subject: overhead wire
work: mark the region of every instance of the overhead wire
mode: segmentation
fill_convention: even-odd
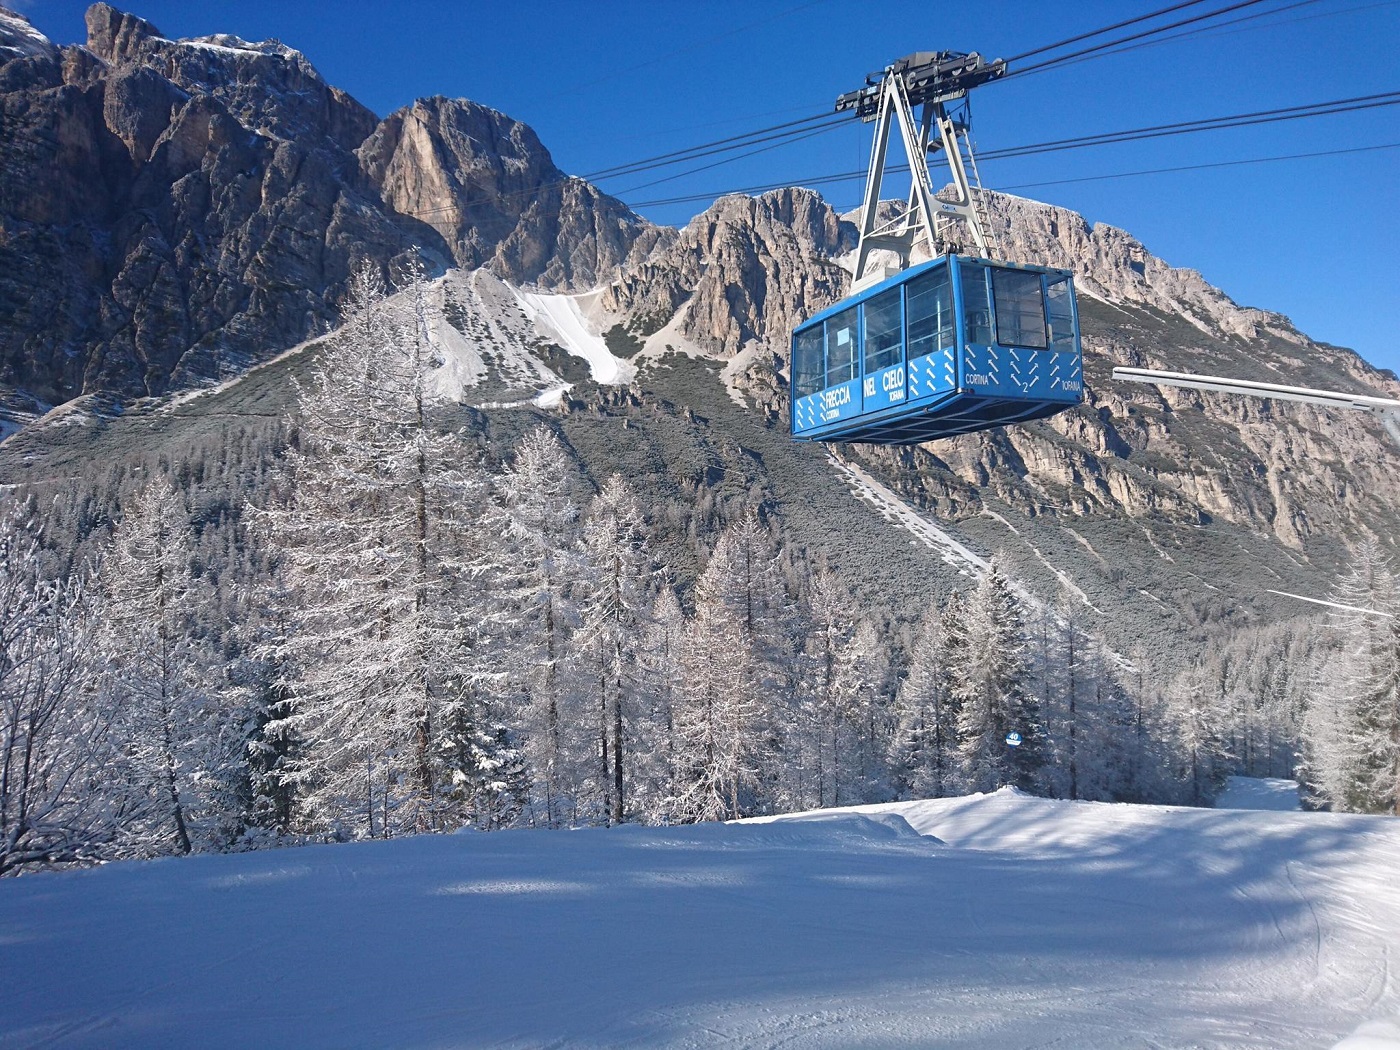
[[[1099,175],[1000,186],[995,188],[1002,191],[1017,190],[1067,184],[1201,170],[1324,157],[1380,151],[1400,148],[1400,142],[1282,155],[1193,164]]]
[[[1196,6],[1205,0],[1185,0],[1176,4],[1090,31],[1011,56],[1006,59],[1008,64],[1021,61],[1031,57],[1101,35],[1189,7]]]
[[[621,174],[631,174],[671,163],[679,163],[723,151],[724,147],[735,149],[763,141],[769,136],[791,129],[802,128],[820,122],[828,122],[834,125],[848,123],[847,119],[831,113],[822,113],[702,144],[583,174],[581,178],[590,180],[614,177]]]
[[[738,149],[768,141],[767,136],[793,128],[828,122],[834,127],[845,122],[846,118],[834,118],[834,114],[827,112],[672,151],[583,174],[579,177],[589,180],[605,179],[683,162],[729,149]],[[1080,58],[1090,53],[1161,33],[1184,25],[1198,23],[1266,0],[1237,0],[1233,3],[1194,16],[1063,56],[1055,57],[1023,71],[1013,70],[1001,79],[1005,80],[1024,72],[1035,71]],[[1006,61],[1014,62],[1186,8],[1198,5],[1206,0],[1185,0],[1164,8],[1015,55]],[[1303,4],[1320,0],[1301,0]],[[1285,8],[1263,13],[1277,13]]]
[[[1065,150],[1126,143],[1161,137],[1260,125],[1288,120],[1334,115],[1396,105],[1400,103],[1400,91],[1371,95],[1201,119],[1036,143],[983,153],[979,157],[984,160],[1009,159]],[[827,185],[864,178],[867,173],[862,169],[733,190],[727,192],[762,192],[784,185]],[[713,191],[658,201],[634,202],[634,207],[652,207],[714,198],[724,194]],[[907,164],[887,168],[890,173],[908,172]]]
[[[1234,33],[1287,24],[1319,15],[1293,19],[1286,19],[1263,26],[1247,26],[1241,29],[1229,29],[1230,26],[1239,26],[1249,22],[1254,22],[1295,9],[1315,5],[1323,0],[1295,0],[1280,7],[1262,11],[1255,11],[1216,24],[1199,26],[1155,39],[1147,39],[1112,48],[1101,53],[1073,59],[1063,64],[1071,65],[1101,57],[1122,54],[1179,40],[1198,38],[1224,33]],[[1324,14],[1341,13],[1346,12],[1325,12]]]
[[[1123,44],[1187,25],[1193,24],[1261,3],[1266,0],[1236,0],[1235,3],[1165,25],[1146,30],[1127,36],[1055,57],[1009,73],[993,83],[1003,83],[1011,79],[1058,66],[1083,57]]]

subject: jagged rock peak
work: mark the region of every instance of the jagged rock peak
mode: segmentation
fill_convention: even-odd
[[[785,332],[811,312],[841,297],[848,277],[831,259],[855,247],[855,227],[841,219],[819,194],[804,188],[782,188],[754,197],[737,194],[723,197],[693,219],[674,241],[664,245],[639,266],[629,268],[603,293],[604,308],[629,315],[636,331],[656,330],[686,304],[679,332],[711,352],[731,355],[752,340],[764,340],[770,333]]]
[[[620,203],[582,180],[563,174],[530,126],[474,101],[437,97],[421,99],[387,117],[357,151],[363,171],[381,190],[383,200],[398,213],[427,223],[447,242],[458,265],[469,268],[488,266],[511,281],[558,287],[590,288],[620,265],[653,248],[665,235]]]
[[[328,128],[338,147],[348,151],[355,149],[373,129],[377,116],[348,95],[328,84],[303,54],[275,40],[251,43],[233,35],[221,34],[178,40],[167,39],[152,23],[99,2],[87,11],[88,51],[111,67],[108,76],[127,77],[139,70],[159,76],[191,96],[216,96],[245,128],[262,136],[292,141],[323,136]]]
[[[85,17],[88,37],[87,48],[96,56],[110,63],[120,63],[134,60],[143,42],[151,39],[164,40],[163,35],[154,25],[138,16],[120,11],[108,4],[99,2],[88,8]]]
[[[0,64],[19,58],[43,55],[51,57],[57,55],[57,48],[22,15],[7,8],[0,7]]]
[[[274,56],[290,61],[307,62],[304,55],[278,41],[249,42],[229,33],[175,40],[167,39],[156,26],[139,16],[121,11],[104,2],[92,4],[85,15],[88,37],[87,49],[108,63],[122,63],[139,61],[143,55],[143,45],[149,42],[221,49],[228,52],[243,52]]]

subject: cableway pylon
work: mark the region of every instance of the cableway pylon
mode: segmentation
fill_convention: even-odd
[[[961,252],[973,245],[981,258],[998,258],[980,198],[975,160],[970,139],[970,112],[966,100],[970,89],[1005,75],[1005,61],[986,61],[977,53],[941,51],[913,53],[866,77],[866,86],[838,97],[836,111],[853,111],[862,121],[876,125],[860,220],[860,236],[852,283],[853,294],[908,267],[921,241],[929,258]],[[911,186],[904,213],[881,223],[879,209],[892,128],[898,129],[910,167]],[[928,157],[941,153],[953,181],[953,200],[935,198]],[[898,267],[875,265],[872,254],[878,250],[894,252]],[[950,113],[950,105],[963,101],[959,114]],[[916,122],[914,110],[923,107]]]

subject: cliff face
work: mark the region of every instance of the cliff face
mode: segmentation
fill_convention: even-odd
[[[843,295],[849,276],[832,260],[855,246],[856,227],[842,220],[819,195],[809,190],[789,188],[751,198],[738,195],[722,198],[691,222],[673,241],[663,244],[644,261],[629,267],[603,293],[602,306],[630,316],[639,330],[656,330],[684,308],[680,332],[705,349],[725,356],[734,353],[751,340],[770,343],[775,351],[793,327],[811,313]]]
[[[388,271],[416,248],[432,266],[490,264],[514,280],[566,287],[590,285],[634,250],[654,248],[661,234],[586,183],[562,176],[530,129],[472,103],[428,100],[379,121],[374,114],[322,78],[302,54],[277,42],[251,43],[226,35],[172,41],[141,19],[98,3],[87,13],[87,46],[56,48],[19,16],[0,9],[0,352],[0,382],[55,403],[83,393],[155,394],[232,374],[334,322],[347,275],[365,261]]]
[[[439,235],[457,266],[472,269],[486,266],[513,283],[582,290],[593,286],[621,264],[638,260],[672,234],[641,220],[621,203],[582,180],[561,173],[531,128],[474,102],[437,97],[420,101],[387,117],[362,144],[357,152],[364,171],[396,213],[421,219]]]

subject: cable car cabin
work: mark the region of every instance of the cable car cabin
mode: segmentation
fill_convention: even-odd
[[[791,433],[797,439],[902,445],[915,443],[1050,416],[1082,401],[1082,359],[1072,278],[1068,271],[947,255],[910,268],[819,313],[794,331],[792,352]]]

